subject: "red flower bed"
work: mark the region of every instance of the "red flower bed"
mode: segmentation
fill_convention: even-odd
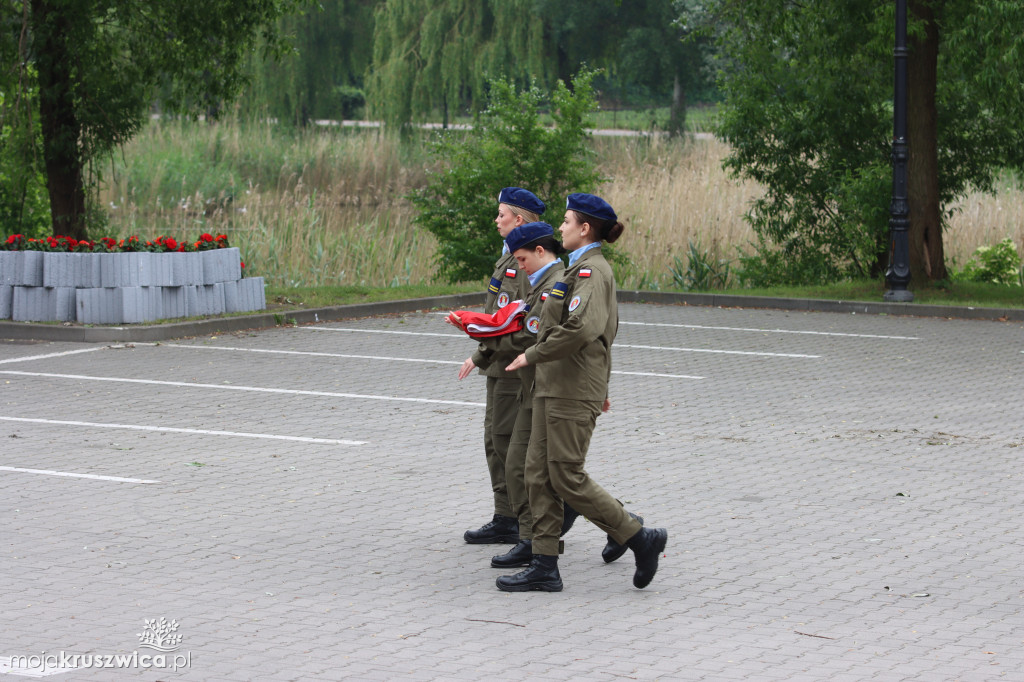
[[[96,253],[145,252],[165,253],[170,252],[187,252],[202,251],[229,247],[227,236],[222,234],[215,236],[203,232],[196,241],[179,241],[167,236],[161,236],[151,241],[144,241],[135,235],[119,240],[108,237],[101,238],[97,241],[79,240],[65,236],[50,236],[38,239],[26,237],[20,234],[9,235],[0,245],[0,250],[15,251],[28,251]]]

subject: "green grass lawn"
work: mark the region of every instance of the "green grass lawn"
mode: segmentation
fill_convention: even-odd
[[[266,286],[267,309],[272,312],[286,310],[309,309],[354,304],[379,302],[430,297],[483,291],[486,285],[482,282],[451,285],[406,285],[384,288],[375,288],[360,286],[289,287],[275,286]]]
[[[267,304],[270,311],[305,309],[476,292],[484,291],[485,282],[465,283],[454,285],[403,286],[388,288],[375,288],[356,286],[309,287],[298,288],[267,287]],[[933,305],[1015,308],[1024,308],[1024,287],[965,282],[954,282],[944,285],[912,286],[915,303]],[[767,289],[738,289],[716,290],[709,293],[788,298],[881,302],[886,288],[884,281],[867,280],[841,283],[824,286],[778,287]]]
[[[914,303],[934,305],[1012,308],[1024,308],[1024,287],[970,282],[951,282],[910,287],[914,297]],[[822,286],[778,287],[767,289],[740,289],[719,291],[716,293],[773,297],[854,301],[883,302],[883,296],[887,288],[884,281],[862,280]]]

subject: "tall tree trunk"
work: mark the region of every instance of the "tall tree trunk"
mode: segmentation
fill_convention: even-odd
[[[85,194],[82,162],[79,148],[80,126],[74,110],[71,66],[75,60],[68,45],[69,21],[60,8],[52,5],[46,0],[32,0],[32,7],[34,38],[39,88],[40,122],[54,235],[65,235],[78,239],[86,238],[85,211]]]
[[[668,130],[670,137],[680,136],[684,132],[686,119],[686,99],[685,92],[681,84],[679,74],[675,72],[673,84],[673,96],[670,111],[670,116]]]
[[[909,202],[909,255],[912,281],[923,282],[945,279],[947,275],[942,239],[938,173],[938,149],[936,95],[939,31],[936,21],[934,3],[921,0],[910,0],[907,7],[911,17],[924,23],[925,30],[923,34],[910,37],[907,66],[908,74],[907,112],[908,118],[908,144],[909,148],[907,186]]]

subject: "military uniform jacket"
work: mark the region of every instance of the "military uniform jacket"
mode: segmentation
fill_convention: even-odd
[[[505,253],[496,263],[485,297],[484,312],[490,314],[513,301],[526,299],[529,289],[528,277],[524,271],[519,270],[517,261],[511,253]],[[481,343],[472,358],[475,365],[482,368],[481,373],[491,377],[507,378],[508,374],[504,369],[515,357],[518,353],[510,355],[493,355],[489,358],[484,355],[488,350],[485,344]]]
[[[531,288],[525,300],[529,306],[522,329],[513,333],[485,339],[480,345],[483,364],[477,363],[480,367],[489,367],[493,357],[511,358],[501,366],[503,372],[509,362],[536,342],[540,324],[540,320],[545,302],[549,299],[552,287],[561,280],[565,269],[562,260],[556,260],[543,275],[536,285]],[[523,399],[531,401],[536,369],[532,364],[517,370],[523,386]],[[521,271],[521,277],[527,273]]]
[[[611,347],[618,328],[616,289],[612,269],[598,247],[584,253],[574,265],[565,271],[563,278],[553,286],[541,312],[537,343],[525,351],[527,361],[536,367],[535,397],[604,401],[608,395],[608,385],[611,369]]]

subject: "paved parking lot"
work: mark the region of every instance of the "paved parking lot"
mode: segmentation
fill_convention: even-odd
[[[631,556],[606,566],[599,556],[605,537],[582,520],[566,539],[561,594],[497,592],[488,559],[507,546],[467,546],[461,533],[488,520],[490,495],[482,453],[483,378],[455,381],[456,370],[473,346],[433,313],[417,313],[135,345],[0,342],[0,500],[4,607],[0,636],[0,675],[30,658],[56,680],[613,679],[718,680],[1024,680],[1024,531],[1021,523],[1024,441],[1021,323],[625,304],[614,356],[610,412],[599,419],[587,466],[595,480],[671,537],[657,577],[647,590],[633,589]]]

